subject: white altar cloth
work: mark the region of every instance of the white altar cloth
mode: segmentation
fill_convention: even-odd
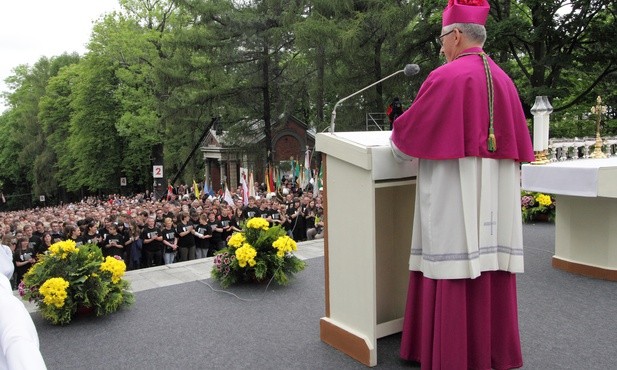
[[[617,157],[602,159],[584,159],[559,162],[543,165],[522,165],[522,188],[525,190],[564,195],[587,197],[604,197],[617,198]]]
[[[608,158],[604,159],[584,159],[540,165],[522,165],[522,189],[527,190],[555,194],[556,201],[555,240],[555,253],[552,264],[556,268],[582,275],[613,281],[617,280],[617,158]]]

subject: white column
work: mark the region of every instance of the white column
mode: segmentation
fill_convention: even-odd
[[[541,96],[542,99],[546,108],[546,113],[542,116],[543,118],[543,150],[547,151],[548,150],[549,142],[549,134],[550,114],[552,113],[553,109],[553,108],[549,101],[547,96]]]
[[[545,104],[548,100],[545,102],[542,96],[536,96],[535,102],[531,109],[531,112],[534,117],[533,126],[533,147],[535,152],[540,152],[545,149],[544,142],[544,134],[546,130],[547,134],[546,139],[548,142],[548,130],[544,128],[545,124],[548,125],[548,120],[545,121],[544,117],[548,111],[548,109]]]

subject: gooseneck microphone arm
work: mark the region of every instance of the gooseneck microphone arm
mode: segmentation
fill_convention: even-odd
[[[418,73],[420,69],[417,64],[407,64],[404,69],[395,72],[357,91],[350,95],[343,98],[336,103],[334,107],[332,112],[331,119],[330,132],[333,133],[335,128],[336,110],[339,105],[346,100],[374,86],[400,73],[405,73],[406,76],[414,75]]]

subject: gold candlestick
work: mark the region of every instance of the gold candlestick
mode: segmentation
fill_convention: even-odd
[[[601,151],[602,145],[602,139],[600,135],[601,119],[603,113],[604,115],[607,111],[607,107],[602,105],[602,101],[600,96],[598,96],[596,105],[591,108],[591,112],[596,115],[596,138],[594,152],[589,156],[592,158],[606,158],[606,155]]]

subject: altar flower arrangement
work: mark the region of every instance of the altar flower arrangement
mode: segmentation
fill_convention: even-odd
[[[555,200],[553,195],[536,192],[521,191],[521,203],[522,217],[524,222],[530,222],[541,219],[548,221],[553,222],[555,218]]]
[[[212,277],[224,287],[243,282],[263,282],[273,279],[280,285],[288,285],[290,276],[304,269],[306,263],[292,254],[297,250],[296,242],[287,235],[284,229],[279,226],[270,227],[267,220],[255,217],[248,220],[242,227],[242,232],[235,232],[228,241],[227,247],[219,251],[214,258],[214,265],[212,269]]]
[[[76,247],[74,240],[54,243],[45,254],[39,255],[38,260],[25,275],[19,286],[19,292],[23,299],[35,302],[43,318],[54,324],[68,324],[79,310],[91,310],[94,315],[100,316],[114,312],[122,307],[131,305],[134,301],[134,296],[129,290],[129,283],[122,278],[126,270],[126,264],[118,257],[103,257],[101,250],[98,246],[89,244]]]

